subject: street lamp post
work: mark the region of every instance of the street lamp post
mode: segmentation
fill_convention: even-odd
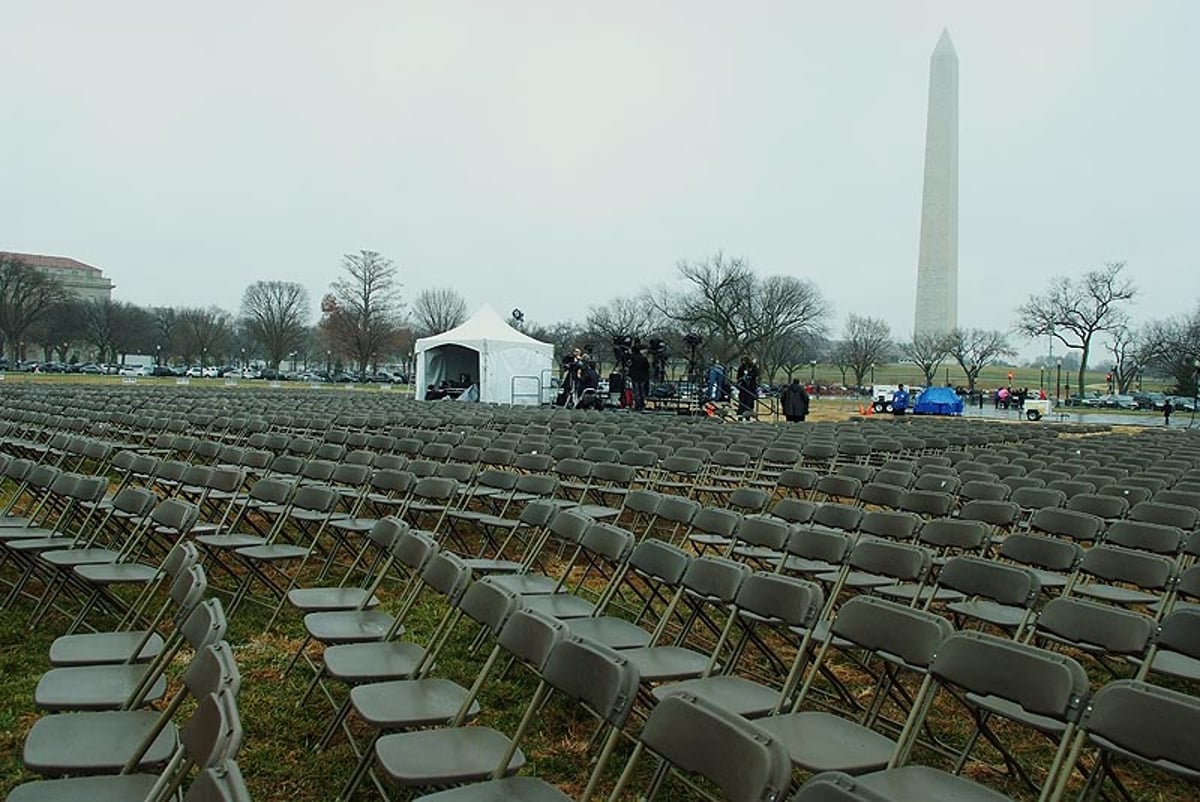
[[[292,351],[289,355],[291,359],[291,369],[293,373],[296,371],[296,352]]]
[[[327,350],[327,357],[326,372],[327,378],[331,373],[331,357],[332,353],[331,350]]]
[[[1061,402],[1061,377],[1062,365],[1061,360],[1056,362],[1056,387],[1055,398],[1056,404]]]
[[[1039,376],[1039,389],[1045,389],[1045,367],[1041,365]]]
[[[246,350],[243,346],[240,350],[241,359],[241,363],[240,367],[244,370],[247,366],[246,359]]]
[[[155,347],[156,353],[156,361],[155,363],[156,367],[160,367],[162,363],[161,360],[161,344],[157,344]]]
[[[203,369],[206,365],[206,355],[207,349],[202,347],[201,359],[201,363],[200,367]]]
[[[875,368],[876,366],[873,362],[870,367],[871,373],[871,377],[872,387],[875,383]]]
[[[815,382],[815,369],[817,362],[815,359],[810,361],[810,385],[813,385]]]

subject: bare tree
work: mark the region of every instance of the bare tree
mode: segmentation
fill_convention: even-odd
[[[953,357],[965,374],[968,390],[974,390],[979,375],[984,367],[995,363],[1002,357],[1012,357],[1016,353],[1011,347],[1005,334],[999,331],[976,329],[955,329],[949,336],[949,355]]]
[[[303,345],[311,314],[307,290],[300,283],[284,281],[258,281],[249,285],[244,292],[241,309],[242,322],[245,332],[252,341],[258,344],[270,367],[278,369],[280,363],[288,354],[297,352]]]
[[[438,334],[454,328],[467,320],[467,302],[460,292],[451,288],[436,288],[421,291],[412,301],[412,317],[414,324],[416,337],[422,337]]]
[[[397,279],[397,269],[391,260],[374,251],[363,250],[356,254],[346,254],[342,261],[343,276],[331,283],[331,292],[324,297],[321,306],[322,315],[321,328],[334,351],[352,359],[360,372],[365,372],[368,366],[387,351],[394,348],[399,329],[402,306]]]
[[[1144,367],[1143,343],[1130,328],[1123,326],[1110,331],[1111,338],[1106,347],[1112,358],[1112,375],[1115,392],[1122,393],[1130,392],[1137,377]]]
[[[748,329],[749,338],[748,349],[758,358],[763,376],[770,380],[777,369],[783,365],[782,355],[790,348],[788,343],[811,342],[825,330],[824,320],[828,313],[828,304],[813,283],[788,276],[770,276],[757,281],[751,299],[751,320]]]
[[[845,364],[854,375],[856,385],[863,386],[864,378],[873,366],[885,360],[892,345],[890,326],[882,319],[849,314],[842,341],[839,347],[837,359]]]
[[[1198,379],[1196,365],[1200,357],[1200,308],[1190,315],[1179,318],[1155,321],[1148,325],[1142,335],[1142,353],[1147,366],[1157,375],[1170,378],[1173,382],[1175,393],[1190,395],[1194,393]]]
[[[168,361],[175,352],[177,333],[176,325],[177,321],[177,310],[172,307],[156,307],[151,310],[153,321],[153,335],[156,341],[157,350],[162,360]]]
[[[55,304],[44,318],[31,327],[26,339],[31,339],[43,348],[47,362],[54,358],[53,354],[57,350],[59,362],[67,362],[70,345],[80,340],[82,335],[82,317],[80,313],[81,302],[71,297]]]
[[[27,264],[19,258],[11,255],[0,254],[0,329],[9,357],[14,361],[21,358],[21,345],[33,327],[51,315],[56,305],[68,298],[66,291],[57,279]]]
[[[640,295],[629,297],[617,297],[604,304],[593,306],[589,309],[584,325],[585,336],[597,340],[598,347],[611,343],[613,338],[627,336],[645,341],[660,329],[662,324],[661,316],[649,295]]]
[[[1095,335],[1122,327],[1128,319],[1122,306],[1136,297],[1137,289],[1120,275],[1125,262],[1112,262],[1099,269],[1086,272],[1076,280],[1066,277],[1054,278],[1046,294],[1033,296],[1017,310],[1020,321],[1016,329],[1029,336],[1052,336],[1068,348],[1080,351],[1078,386],[1083,387],[1089,357]]]
[[[191,363],[197,357],[206,365],[210,357],[215,358],[223,354],[232,342],[233,334],[233,322],[230,314],[216,307],[207,308],[181,308],[176,311],[177,352],[186,362]]]
[[[83,339],[95,350],[99,362],[117,363],[116,341],[122,322],[122,316],[119,304],[108,300],[96,300],[79,304],[78,309],[80,316]]]
[[[942,364],[950,354],[953,345],[952,336],[934,332],[915,333],[911,342],[905,343],[900,346],[901,354],[916,364],[923,374],[925,386],[930,387],[935,383],[936,375]]]
[[[721,361],[729,362],[741,354],[751,354],[763,362],[769,361],[775,340],[797,333],[819,334],[828,308],[818,289],[810,282],[787,276],[759,278],[743,258],[729,258],[719,253],[699,262],[680,262],[677,268],[684,285],[682,290],[659,289],[651,295],[651,303],[667,318],[704,336],[707,350]]]
[[[817,358],[821,338],[815,334],[795,332],[788,335],[774,339],[764,351],[761,361],[764,378],[770,379],[778,369],[783,371],[789,384],[795,374],[810,366]]]

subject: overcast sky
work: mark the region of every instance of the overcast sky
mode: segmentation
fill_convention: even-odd
[[[849,312],[883,316],[899,337],[912,331],[929,55],[944,25],[949,28],[960,58],[960,324],[1007,329],[1016,306],[1051,277],[1122,259],[1143,293],[1134,314],[1141,320],[1189,311],[1197,304],[1200,245],[1200,4],[1192,0],[971,3],[956,1],[702,2],[480,0],[476,2],[159,2],[5,0],[1,6],[0,249],[72,256],[105,269],[121,299],[153,305],[219,305],[236,312],[245,284],[257,279],[299,280],[319,301],[345,252],[376,249],[397,262],[407,292],[442,285],[541,323],[584,315],[590,304],[673,279],[675,262],[723,251],[748,258],[760,272],[790,274],[814,280],[834,307],[833,335]]]

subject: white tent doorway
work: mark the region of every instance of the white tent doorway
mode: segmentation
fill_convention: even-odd
[[[540,404],[543,376],[549,375],[553,365],[553,345],[536,340],[511,327],[490,305],[485,305],[460,326],[446,332],[417,340],[415,345],[416,377],[416,398],[425,400],[428,387],[463,387],[474,385],[478,387],[480,402]]]

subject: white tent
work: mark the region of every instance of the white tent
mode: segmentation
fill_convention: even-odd
[[[484,402],[540,404],[543,377],[549,375],[553,367],[553,345],[541,342],[524,334],[507,324],[491,306],[485,304],[466,322],[444,333],[418,339],[415,345],[416,377],[416,398],[424,399],[428,385],[438,386],[444,381],[463,386],[474,383],[479,389],[479,400]]]

